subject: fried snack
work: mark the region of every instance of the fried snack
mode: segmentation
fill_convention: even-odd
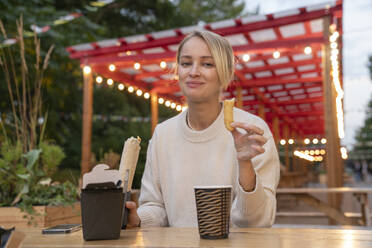
[[[231,123],[234,121],[233,118],[233,109],[235,102],[235,98],[233,98],[229,100],[229,99],[224,100],[224,122],[225,126],[229,131],[233,131],[234,129],[235,128],[231,127]]]

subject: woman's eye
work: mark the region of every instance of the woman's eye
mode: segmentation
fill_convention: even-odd
[[[189,62],[181,62],[181,66],[186,67],[186,66],[190,66],[192,64]]]
[[[203,63],[204,66],[208,67],[212,67],[215,65],[212,63]]]

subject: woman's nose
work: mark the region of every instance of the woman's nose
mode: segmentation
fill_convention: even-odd
[[[198,64],[197,63],[193,63],[192,67],[191,68],[190,73],[189,73],[191,77],[195,77],[200,76],[200,72],[199,68],[200,69]]]

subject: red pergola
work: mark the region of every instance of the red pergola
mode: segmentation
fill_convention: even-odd
[[[342,182],[341,161],[339,147],[343,129],[342,114],[342,98],[340,91],[342,80],[341,60],[342,36],[342,1],[338,0],[323,4],[311,6],[270,14],[231,19],[207,24],[180,28],[78,45],[67,48],[71,58],[80,60],[82,66],[89,66],[93,72],[84,75],[85,80],[84,93],[84,113],[82,173],[89,171],[93,75],[109,78],[117,82],[151,94],[153,127],[157,122],[157,110],[158,100],[162,98],[183,106],[185,102],[173,72],[177,44],[192,30],[207,30],[215,32],[227,38],[233,47],[237,60],[235,80],[223,95],[227,98],[236,97],[238,107],[262,117],[270,126],[276,139],[283,138],[301,139],[307,137],[327,138],[327,150],[326,161],[330,186],[339,186]],[[134,68],[135,63],[141,64],[139,69]],[[109,65],[114,65],[116,70],[110,70]]]

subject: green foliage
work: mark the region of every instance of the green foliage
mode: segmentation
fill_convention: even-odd
[[[372,161],[372,99],[371,99],[368,104],[366,119],[365,118],[364,124],[357,132],[356,137],[355,135],[356,142],[350,154],[351,159],[367,159],[368,161]],[[369,60],[369,62],[367,66],[369,69],[371,80],[372,78],[372,56],[369,56],[368,62]]]
[[[37,205],[55,205],[72,203],[77,200],[78,194],[75,186],[70,182],[65,182],[61,184],[57,183],[51,183],[51,177],[62,159],[66,156],[60,147],[49,142],[42,142],[38,149],[31,150],[24,154],[22,152],[22,146],[19,142],[14,144],[8,142],[4,142],[1,147],[0,154],[0,206],[8,206],[15,205],[19,207],[23,210],[33,214],[32,206]]]

